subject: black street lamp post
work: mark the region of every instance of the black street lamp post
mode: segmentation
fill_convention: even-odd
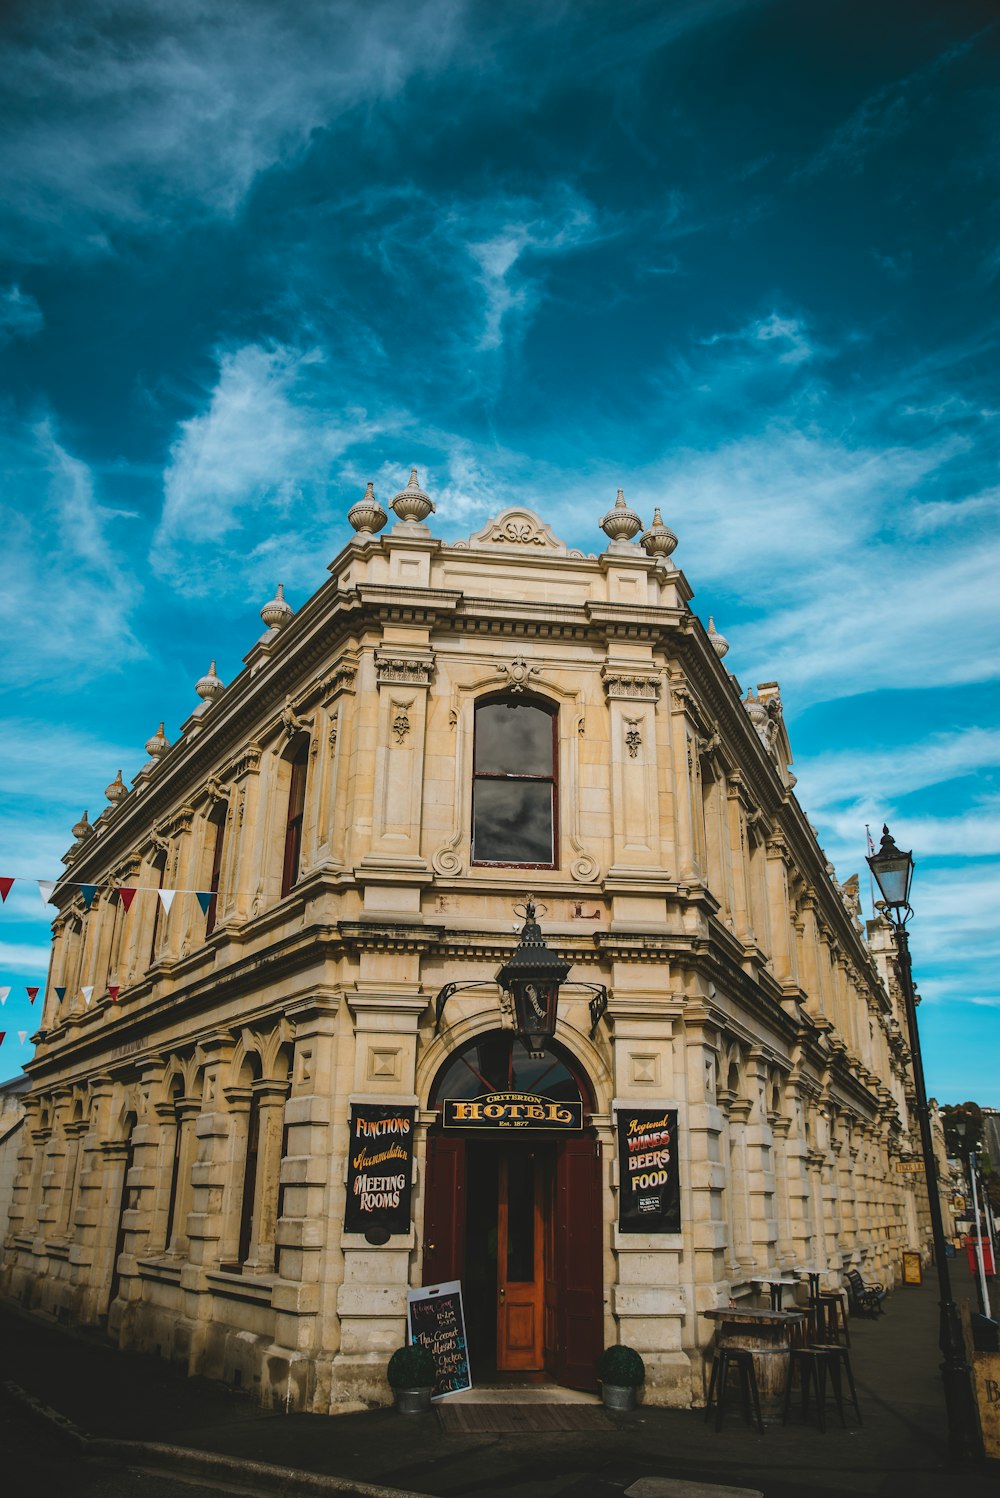
[[[911,852],[900,852],[885,825],[879,851],[866,859],[881,892],[884,912],[895,933],[899,972],[907,1019],[916,1102],[927,1185],[934,1252],[939,1285],[941,1366],[952,1458],[967,1464],[979,1460],[980,1450],[970,1368],[966,1360],[958,1312],[952,1296],[941,1209],[937,1170],[922,1062],[906,923],[913,914],[908,900],[914,864]]]

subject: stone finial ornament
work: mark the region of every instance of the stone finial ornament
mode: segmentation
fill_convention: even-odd
[[[629,541],[642,529],[642,521],[638,514],[626,505],[623,489],[618,488],[614,507],[604,515],[600,522],[601,527],[612,542]]]
[[[216,661],[212,660],[208,673],[199,679],[195,685],[195,691],[204,701],[209,702],[213,700],[225,690],[225,685],[218,676],[216,672]]]
[[[80,843],[93,835],[94,830],[89,822],[87,810],[85,808],[79,821],[73,826],[71,835]]]
[[[407,486],[396,494],[391,503],[391,507],[401,522],[422,523],[427,515],[435,511],[435,507],[429,496],[421,489],[418,482],[417,469],[412,468]]]
[[[126,798],[128,791],[124,784],[121,769],[119,769],[114,781],[105,788],[105,794],[106,798],[113,806]]]
[[[275,597],[263,606],[260,612],[260,616],[266,626],[270,629],[280,630],[286,626],[294,616],[294,612],[285,599],[283,584],[279,583],[277,587]]]
[[[163,756],[171,746],[164,733],[164,722],[161,720],[156,734],[146,741],[145,748],[148,755],[155,760]]]
[[[716,654],[720,660],[725,656],[730,647],[727,638],[715,629],[714,618],[710,615],[707,631],[709,640]]]
[[[679,542],[675,533],[663,523],[659,506],[654,511],[653,523],[642,535],[641,544],[649,556],[666,558],[673,552]]]
[[[387,523],[387,513],[375,498],[372,480],[369,481],[362,499],[353,505],[347,513],[348,520],[355,531],[363,535],[373,535],[382,529]]]

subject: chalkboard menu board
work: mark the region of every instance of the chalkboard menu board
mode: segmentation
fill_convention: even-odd
[[[435,1362],[437,1374],[432,1397],[436,1398],[470,1388],[472,1384],[467,1343],[460,1280],[408,1291],[408,1321],[410,1342],[422,1344],[430,1350]]]
[[[347,1188],[344,1222],[344,1231],[370,1234],[373,1242],[386,1241],[389,1235],[408,1233],[410,1226],[414,1122],[415,1112],[413,1108],[354,1103],[351,1109]]]
[[[680,1231],[680,1205],[677,1148],[677,1109],[646,1109],[625,1107],[617,1112],[619,1176],[619,1230],[624,1233],[676,1233]]]

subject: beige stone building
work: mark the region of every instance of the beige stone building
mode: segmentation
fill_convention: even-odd
[[[404,1338],[407,1287],[460,1278],[476,1377],[534,1368],[562,1383],[593,1386],[596,1352],[619,1339],[643,1352],[651,1402],[701,1403],[710,1309],[755,1294],[754,1281],[812,1264],[836,1284],[848,1266],[891,1283],[903,1248],[919,1244],[914,1179],[894,1166],[913,1152],[900,1017],[861,928],[856,884],[841,889],[796,798],[777,683],[744,694],[723,663],[727,642],[690,610],[691,588],[671,558],[676,539],[657,517],[646,531],[621,498],[602,523],[609,539],[597,556],[569,549],[533,511],[511,507],[466,541],[444,543],[424,523],[432,507],[414,477],[393,502],[393,528],[370,492],[349,514],[357,535],[329,565],[329,579],[295,614],[280,595],[261,611],[267,628],[227,688],[211,670],[175,743],[158,732],[130,789],[117,777],[102,817],[79,822],[55,896],[54,947],[3,1266],[3,1292],[47,1313],[102,1324],[121,1346],[150,1350],[294,1408],[328,1412],[386,1399],[385,1361]],[[552,1039],[523,1041],[495,975],[518,945],[518,903],[533,892],[545,940],[569,968]],[[380,1154],[386,1175],[358,1184],[358,1130],[396,1127],[406,1144]],[[504,1129],[468,1104],[509,1096],[548,1099]],[[630,1158],[625,1134],[634,1118],[663,1125],[650,1152]],[[667,1213],[657,1192],[671,1170],[677,1198]]]

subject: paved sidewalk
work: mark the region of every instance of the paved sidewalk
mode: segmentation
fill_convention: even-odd
[[[852,1320],[852,1358],[865,1424],[842,1429],[835,1415],[825,1434],[793,1417],[787,1426],[769,1426],[762,1437],[743,1423],[735,1400],[721,1433],[704,1424],[702,1413],[644,1408],[612,1418],[612,1430],[538,1434],[445,1435],[435,1414],[405,1418],[386,1410],[330,1418],[262,1410],[248,1397],[204,1379],[188,1379],[158,1359],[118,1353],[94,1335],[72,1333],[9,1308],[0,1308],[4,1378],[58,1411],[90,1435],[127,1441],[165,1443],[246,1463],[261,1463],[442,1498],[617,1498],[640,1478],[665,1477],[761,1490],[767,1498],[842,1498],[851,1493],[881,1498],[904,1491],[908,1498],[997,1498],[997,1467],[959,1475],[948,1463],[937,1337],[936,1284],[932,1279],[919,1288],[900,1288],[889,1298],[888,1315],[877,1321]],[[973,1285],[961,1260],[953,1262],[955,1297],[974,1299]],[[82,1461],[76,1492],[97,1494]],[[250,1471],[236,1465],[226,1480],[239,1483]],[[280,1490],[273,1475],[257,1485],[273,1493]],[[279,1486],[287,1494],[307,1491],[293,1482]],[[220,1488],[228,1469],[218,1468]]]

